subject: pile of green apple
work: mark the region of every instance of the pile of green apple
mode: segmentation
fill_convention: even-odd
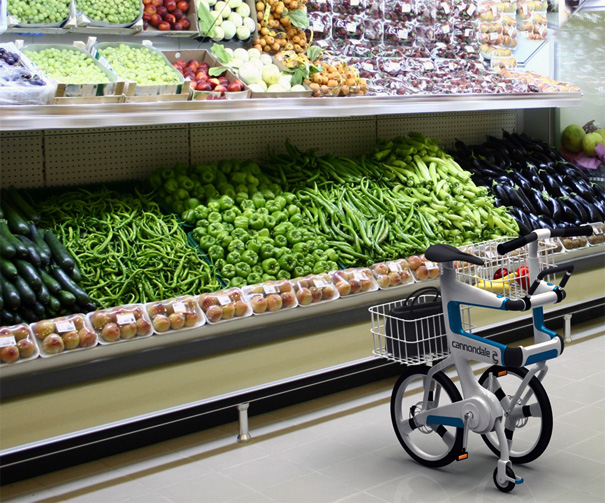
[[[36,24],[59,23],[65,20],[70,15],[70,0],[9,0],[7,5],[9,13],[17,19],[22,24]]]
[[[198,9],[198,15],[200,18],[201,34],[210,38],[217,42],[230,39],[247,40],[256,29],[256,22],[251,16],[251,10],[248,4],[242,0],[196,0],[196,4]]]
[[[247,49],[239,48],[233,50],[229,48],[222,48],[230,57],[228,62],[219,57],[219,61],[227,66],[254,92],[262,93],[287,92],[295,92],[306,91],[305,87],[301,85],[291,85],[291,81],[292,75],[282,70],[275,64],[273,59],[269,54],[263,53],[254,48]]]
[[[104,22],[115,24],[125,24],[135,22],[140,13],[140,0],[76,0],[77,8],[82,10],[85,15],[90,19],[95,21]]]
[[[142,45],[138,46],[123,44],[116,46],[109,46],[99,50],[99,54],[104,57],[112,68],[120,77],[134,81],[141,85],[154,85],[177,84],[181,83],[179,75],[171,65],[167,64],[162,55],[153,50]]]
[[[75,50],[66,46],[64,49],[52,48],[43,49],[39,51],[25,50],[24,54],[28,56],[33,63],[51,78],[59,82],[70,84],[89,84],[108,83],[109,79],[91,56],[81,51]]]

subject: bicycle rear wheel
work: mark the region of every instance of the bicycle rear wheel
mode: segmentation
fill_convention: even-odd
[[[461,428],[439,425],[417,425],[414,419],[415,415],[423,410],[423,392],[429,367],[425,366],[410,367],[400,376],[393,390],[391,400],[391,416],[394,429],[398,439],[407,453],[418,462],[428,467],[442,467],[454,461],[462,450],[463,432]],[[441,372],[434,374],[434,388],[429,398],[429,409],[462,400],[461,395],[451,380]]]
[[[551,404],[544,388],[538,379],[534,376],[529,382],[527,389],[523,392],[517,404],[512,409],[509,416],[505,418],[505,430],[510,446],[510,460],[515,464],[527,463],[535,460],[544,452],[548,445],[552,436],[553,420]],[[518,389],[528,371],[525,367],[516,368],[510,367],[492,366],[482,374],[479,380],[480,384],[494,393],[501,403],[505,410]],[[499,444],[495,431],[481,435],[486,444],[495,455],[500,456]],[[488,378],[492,373],[495,377],[492,388],[488,387]]]

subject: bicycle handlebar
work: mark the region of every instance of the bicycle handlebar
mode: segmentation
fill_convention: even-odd
[[[544,238],[555,237],[589,236],[593,234],[593,228],[589,225],[586,225],[578,227],[558,228],[554,229],[540,229],[541,233],[548,231],[549,236],[543,236]],[[536,241],[539,237],[535,230],[524,236],[519,237],[498,245],[497,250],[500,255],[504,255],[525,245],[531,242]]]
[[[541,280],[546,276],[552,274],[556,274],[560,272],[565,272],[565,274],[561,281],[559,285],[560,288],[564,288],[568,281],[574,269],[574,265],[572,263],[567,265],[559,266],[555,267],[547,268],[539,272],[536,279],[532,284],[528,291],[528,295],[533,295],[539,285]]]

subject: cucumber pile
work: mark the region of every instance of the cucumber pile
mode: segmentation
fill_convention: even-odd
[[[66,314],[94,311],[96,308],[84,290],[79,286],[81,274],[74,260],[53,232],[36,227],[41,219],[31,206],[14,187],[2,190],[0,196],[0,325],[11,325],[21,323],[29,323]]]

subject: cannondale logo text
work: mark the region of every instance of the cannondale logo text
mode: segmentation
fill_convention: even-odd
[[[475,346],[468,344],[463,343],[456,341],[452,341],[452,347],[472,353],[483,356],[491,357],[494,363],[498,363],[497,352],[495,351],[490,351],[479,346]]]

